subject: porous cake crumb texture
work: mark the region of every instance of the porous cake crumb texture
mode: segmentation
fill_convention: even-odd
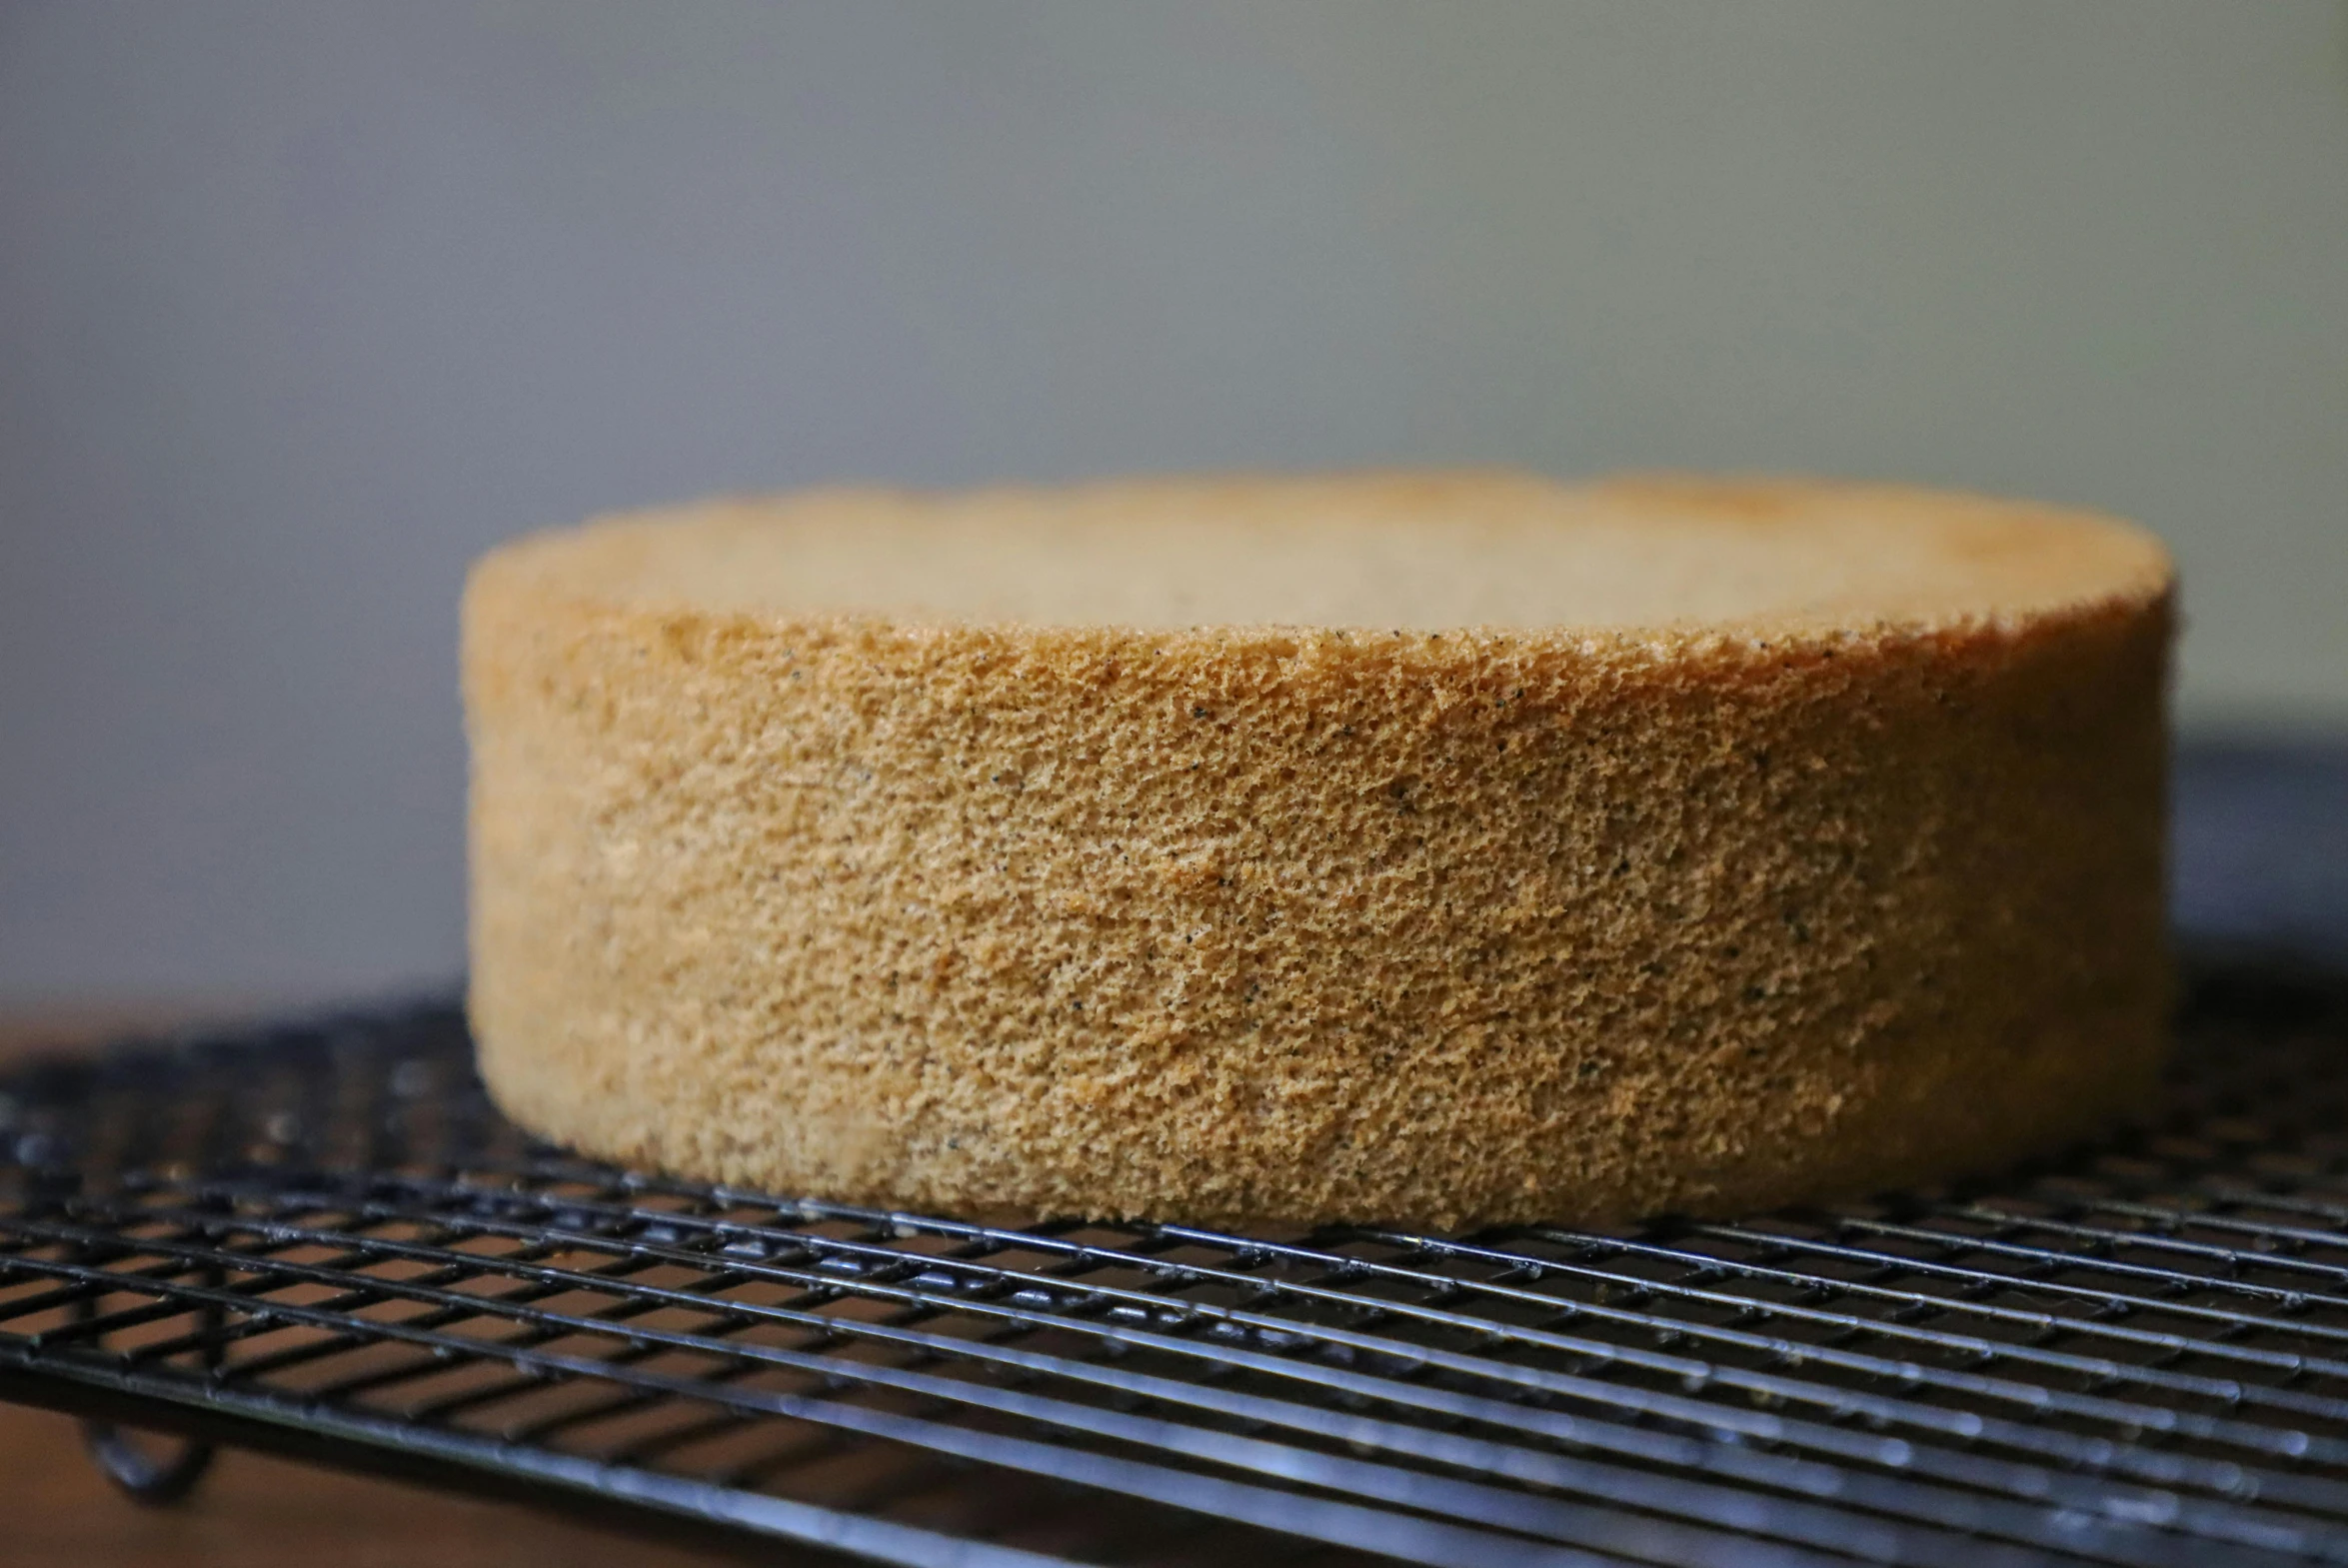
[[[1139,484],[945,498],[854,492],[687,508],[523,541],[480,565],[466,594],[464,677],[472,751],[473,1017],[491,1090],[521,1124],[604,1157],[777,1190],[976,1214],[1150,1216],[1227,1223],[1605,1221],[1662,1210],[1726,1212],[1979,1170],[2093,1131],[2145,1100],[2161,1063],[2166,989],[2161,862],[2169,564],[2145,535],[2099,518],[1905,491],[1657,480],[1574,492],[1504,475]]]

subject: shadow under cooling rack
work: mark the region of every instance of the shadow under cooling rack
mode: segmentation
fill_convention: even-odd
[[[1615,1233],[1525,1226],[1454,1239],[1356,1228],[1277,1238],[1166,1225],[987,1226],[640,1177],[537,1147],[497,1117],[474,1078],[461,1013],[442,1004],[139,1046],[0,1079],[0,1396],[523,1498],[742,1544],[907,1564],[1351,1562],[1765,1565],[2348,1562],[2348,982],[2330,972],[2243,961],[2202,967],[2188,995],[2170,1107],[2157,1127],[1986,1186],[1725,1224],[1668,1222]]]

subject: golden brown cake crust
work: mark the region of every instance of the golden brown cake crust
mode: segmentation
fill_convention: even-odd
[[[1721,1212],[1974,1170],[2093,1131],[2143,1100],[2161,1062],[2167,987],[2161,860],[2170,569],[2157,544],[2103,519],[2003,508],[1994,529],[1951,535],[1950,551],[2018,552],[2017,587],[1998,602],[1748,616],[1727,624],[1429,630],[1029,624],[719,604],[633,591],[613,556],[667,549],[642,523],[537,537],[485,559],[466,592],[464,682],[473,752],[471,1007],[486,1081],[521,1124],[602,1156],[778,1190],[944,1210],[1175,1217],[1214,1222],[1608,1220],[1667,1209]],[[1602,493],[1612,508],[1795,520],[1807,506],[1879,505],[1889,526],[1933,526],[1985,503],[1908,492],[1646,480]]]

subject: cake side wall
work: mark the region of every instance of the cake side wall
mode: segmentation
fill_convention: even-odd
[[[2158,1065],[2165,1001],[2160,852],[2166,605],[2118,605],[2013,630],[1667,651],[1544,636],[929,631],[631,612],[576,605],[527,575],[480,574],[467,601],[466,691],[473,742],[474,1018],[492,1091],[523,1124],[604,1155],[773,1188],[964,1210],[1426,1223],[1732,1209],[1980,1167],[2091,1130],[2146,1094]]]

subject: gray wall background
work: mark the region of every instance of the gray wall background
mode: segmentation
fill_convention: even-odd
[[[0,1002],[93,991],[309,996],[453,973],[462,959],[461,788],[453,608],[467,559],[514,532],[630,503],[853,477],[947,483],[1148,468],[1501,460],[1567,474],[1637,465],[1824,471],[2028,493],[2136,515],[2174,543],[2189,579],[2181,711],[2191,726],[2348,724],[2348,16],[2333,0],[1614,3],[1347,0],[674,4],[0,1]]]

